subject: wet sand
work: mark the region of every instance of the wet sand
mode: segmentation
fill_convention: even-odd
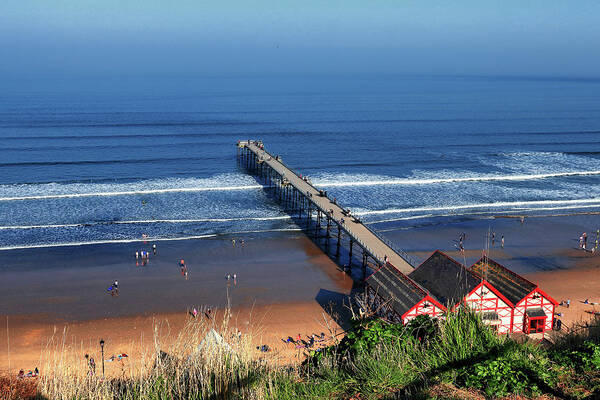
[[[232,307],[312,301],[321,289],[333,292],[347,292],[352,285],[352,280],[340,270],[319,248],[303,235],[245,237],[245,245],[241,246],[239,237],[234,248],[229,239],[159,242],[156,256],[150,255],[149,263],[145,266],[133,256],[137,249],[149,250],[152,243],[138,243],[10,251],[0,252],[0,272],[3,284],[0,306],[0,315],[20,315],[35,314],[44,320],[55,321],[87,320],[111,317],[132,316],[179,311],[195,306],[225,307],[229,303]],[[111,297],[106,290],[117,279],[119,283],[119,297]],[[178,262],[184,259],[188,269],[188,279],[183,278]],[[236,284],[224,278],[235,273],[237,277]]]
[[[353,287],[353,280],[340,270],[334,262],[306,237],[301,235],[245,237],[243,248],[238,237],[234,247],[229,239],[162,242],[158,244],[157,255],[151,255],[147,266],[136,265],[135,250],[151,248],[151,242],[126,244],[0,252],[0,261],[3,286],[0,305],[0,370],[8,367],[6,323],[8,318],[10,339],[11,367],[31,369],[40,363],[40,353],[55,330],[60,336],[66,328],[70,340],[79,343],[97,343],[100,337],[117,344],[120,352],[132,351],[142,334],[147,338],[152,337],[153,321],[168,321],[173,332],[180,328],[188,316],[187,309],[209,307],[215,310],[231,305],[233,313],[263,333],[254,339],[276,349],[283,345],[281,338],[322,332],[323,313],[328,310],[330,302],[341,303]],[[116,278],[119,282],[119,296],[111,296],[105,290]],[[184,258],[189,270],[187,281],[182,275],[177,262]],[[236,273],[236,282],[226,280],[225,275]]]
[[[553,271],[578,267],[579,257],[573,255],[569,250],[578,250],[578,239],[583,232],[587,232],[591,243],[595,238],[595,231],[600,228],[600,215],[575,215],[571,216],[541,217],[527,217],[522,225],[520,218],[502,216],[494,218],[477,219],[461,217],[421,219],[416,226],[409,225],[415,221],[403,221],[404,226],[385,233],[386,236],[420,260],[424,260],[435,249],[441,250],[470,266],[481,257],[486,247],[490,257],[499,261],[519,274],[526,274],[544,271]],[[465,257],[458,251],[458,238],[462,232],[466,233],[466,240],[464,241]],[[495,233],[495,241],[486,246],[486,237],[490,233]],[[388,228],[386,224],[374,224],[373,228],[385,230]],[[501,238],[504,234],[505,246],[501,248]]]

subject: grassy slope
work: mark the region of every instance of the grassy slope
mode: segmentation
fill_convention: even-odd
[[[546,396],[562,398],[600,398],[600,343],[595,331],[587,330],[585,335],[569,335],[551,348],[534,343],[518,343],[505,336],[498,336],[488,329],[474,313],[462,312],[448,316],[446,320],[435,323],[425,318],[415,321],[405,328],[387,325],[382,321],[364,321],[336,348],[314,354],[297,376],[281,375],[270,394],[272,399],[381,398],[426,398],[435,396],[430,388],[442,385],[460,388],[471,388],[488,397],[499,397],[511,394],[519,394],[530,397]]]
[[[435,322],[425,317],[415,320],[405,327],[388,324],[381,320],[356,321],[353,331],[337,345],[312,353],[300,368],[283,368],[256,361],[248,339],[233,345],[234,352],[215,348],[203,353],[194,352],[209,327],[191,323],[179,337],[177,348],[168,349],[169,355],[158,357],[150,355],[130,377],[103,381],[97,377],[90,377],[85,369],[71,368],[72,363],[65,348],[58,348],[54,363],[44,368],[45,373],[38,383],[38,399],[288,399],[351,399],[436,398],[492,398],[515,394],[531,397],[587,399],[600,398],[600,336],[597,329],[590,328],[577,335],[567,335],[550,348],[536,343],[518,343],[505,336],[498,336],[485,327],[477,315],[467,312],[460,312]],[[218,327],[224,337],[231,337],[226,326]]]

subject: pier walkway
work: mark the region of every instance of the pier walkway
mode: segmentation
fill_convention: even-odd
[[[303,209],[308,212],[307,218],[312,220],[312,211],[317,211],[317,229],[321,229],[321,218],[325,219],[327,223],[327,235],[329,239],[330,225],[335,224],[338,229],[338,255],[339,257],[340,236],[343,232],[350,238],[350,259],[352,259],[352,244],[358,244],[363,250],[363,268],[365,268],[368,255],[380,266],[388,262],[401,272],[408,275],[415,268],[409,261],[409,257],[395,249],[355,217],[351,216],[336,202],[328,198],[324,192],[316,188],[284,164],[279,157],[275,157],[265,150],[262,142],[254,141],[240,141],[237,148],[242,150],[241,156],[245,158],[247,168],[254,171],[262,177],[271,182],[275,177],[276,183],[293,204],[299,205],[301,214]],[[290,194],[290,187],[296,189]]]

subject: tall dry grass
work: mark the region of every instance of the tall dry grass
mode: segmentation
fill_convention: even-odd
[[[92,375],[86,360],[82,356],[82,346],[67,342],[66,331],[61,335],[55,335],[49,342],[44,359],[48,361],[42,367],[43,374],[39,380],[39,394],[41,398],[62,400],[155,399],[199,399],[262,398],[259,380],[271,371],[274,365],[267,360],[256,360],[252,331],[241,335],[236,329],[231,327],[230,311],[225,311],[225,315],[216,322],[215,318],[209,319],[202,317],[189,319],[179,333],[173,335],[167,322],[155,322],[150,346],[140,339],[140,356],[130,357],[113,363],[119,363],[117,369],[113,364],[109,375],[102,379],[101,359],[96,361],[96,373]],[[213,340],[212,330],[218,333],[224,342]]]

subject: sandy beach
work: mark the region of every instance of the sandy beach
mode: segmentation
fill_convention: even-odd
[[[84,366],[84,355],[89,354],[96,360],[101,360],[99,340],[105,339],[105,359],[124,353],[128,355],[127,362],[135,363],[144,354],[153,354],[156,338],[166,351],[177,339],[178,334],[187,323],[196,321],[186,312],[178,313],[158,313],[146,316],[120,317],[66,323],[40,322],[36,315],[9,319],[10,329],[10,370],[32,370],[36,367],[43,369],[44,365],[57,354],[57,350],[64,342],[71,353],[79,354],[80,360]],[[303,360],[304,350],[283,342],[289,336],[296,338],[299,333],[303,340],[308,341],[309,335],[325,333],[328,344],[333,335],[341,334],[344,330],[335,321],[318,303],[293,303],[233,309],[228,329],[234,332],[240,331],[251,338],[253,346],[269,345],[269,353],[255,352],[257,358],[266,356],[278,363],[290,363]],[[222,310],[212,311],[210,320],[202,313],[197,318],[203,323],[219,331],[222,319]],[[106,362],[106,374],[118,373],[123,364]],[[8,354],[4,351],[0,368],[6,371],[9,367]],[[6,331],[0,343],[3,349],[7,348]],[[235,337],[225,339],[234,342]]]
[[[231,328],[250,333],[257,345],[266,344],[276,352],[282,351],[287,360],[297,354],[280,340],[301,334],[304,339],[309,335],[327,332],[324,315],[331,329],[338,331],[343,329],[332,319],[343,320],[330,312],[330,304],[337,304],[342,314],[345,310],[340,306],[353,287],[353,280],[338,268],[334,262],[306,237],[297,235],[285,238],[246,237],[243,248],[239,240],[234,247],[230,239],[215,241],[189,241],[162,243],[147,265],[136,264],[134,253],[137,247],[148,248],[151,243],[125,246],[84,246],[67,249],[41,249],[1,254],[5,286],[1,302],[2,330],[0,337],[0,370],[9,368],[7,323],[10,343],[10,369],[32,369],[42,364],[50,338],[62,338],[81,347],[83,352],[95,353],[100,338],[104,338],[114,353],[137,354],[144,343],[151,344],[155,326],[168,327],[172,339],[190,317],[187,310],[211,308],[216,315],[230,304],[232,309]],[[105,290],[115,279],[119,279],[119,296],[112,296]],[[177,263],[183,257],[190,272],[186,280]],[[226,275],[236,273],[237,279],[227,281]]]
[[[561,314],[559,317],[566,328],[575,328],[591,320],[595,312],[600,312],[600,257],[596,256],[592,257],[587,253],[577,250],[570,250],[565,252],[577,263],[577,268],[528,274],[524,276],[531,281],[536,283],[555,298],[558,302],[570,300],[570,305],[567,309],[565,305],[557,307],[556,312]],[[583,303],[587,299],[589,304]]]
[[[150,248],[151,243],[139,243],[68,248],[23,250],[0,253],[4,286],[0,311],[2,317],[0,335],[0,369],[8,370],[10,349],[10,370],[31,369],[44,364],[50,340],[63,339],[83,355],[89,353],[99,360],[99,338],[106,340],[106,357],[127,352],[133,359],[151,347],[157,325],[164,340],[172,340],[190,318],[188,309],[211,307],[217,315],[230,303],[232,310],[231,329],[251,334],[255,345],[267,345],[273,350],[269,354],[285,362],[293,362],[301,357],[302,352],[281,339],[300,334],[304,340],[313,334],[343,332],[347,321],[346,309],[341,305],[356,285],[322,249],[302,234],[285,235],[246,237],[242,248],[239,237],[234,248],[230,239],[162,242],[147,266],[137,265],[133,255],[137,248]],[[590,319],[595,306],[583,304],[583,300],[600,303],[600,257],[577,249],[572,239],[588,220],[561,218],[528,219],[524,225],[512,219],[473,220],[419,229],[401,230],[385,233],[400,243],[407,243],[412,255],[423,258],[428,255],[421,247],[440,248],[459,260],[462,256],[453,246],[454,235],[464,230],[468,234],[464,259],[469,265],[480,257],[482,250],[473,242],[491,227],[511,239],[502,249],[498,242],[491,250],[492,257],[535,282],[558,301],[571,299],[571,306],[557,308],[565,328]],[[105,290],[115,279],[119,279],[119,297],[110,296]],[[181,257],[185,259],[190,271],[188,279],[181,275],[177,262]],[[545,230],[544,240],[531,243],[531,235]],[[225,275],[237,274],[236,282],[226,280]]]

